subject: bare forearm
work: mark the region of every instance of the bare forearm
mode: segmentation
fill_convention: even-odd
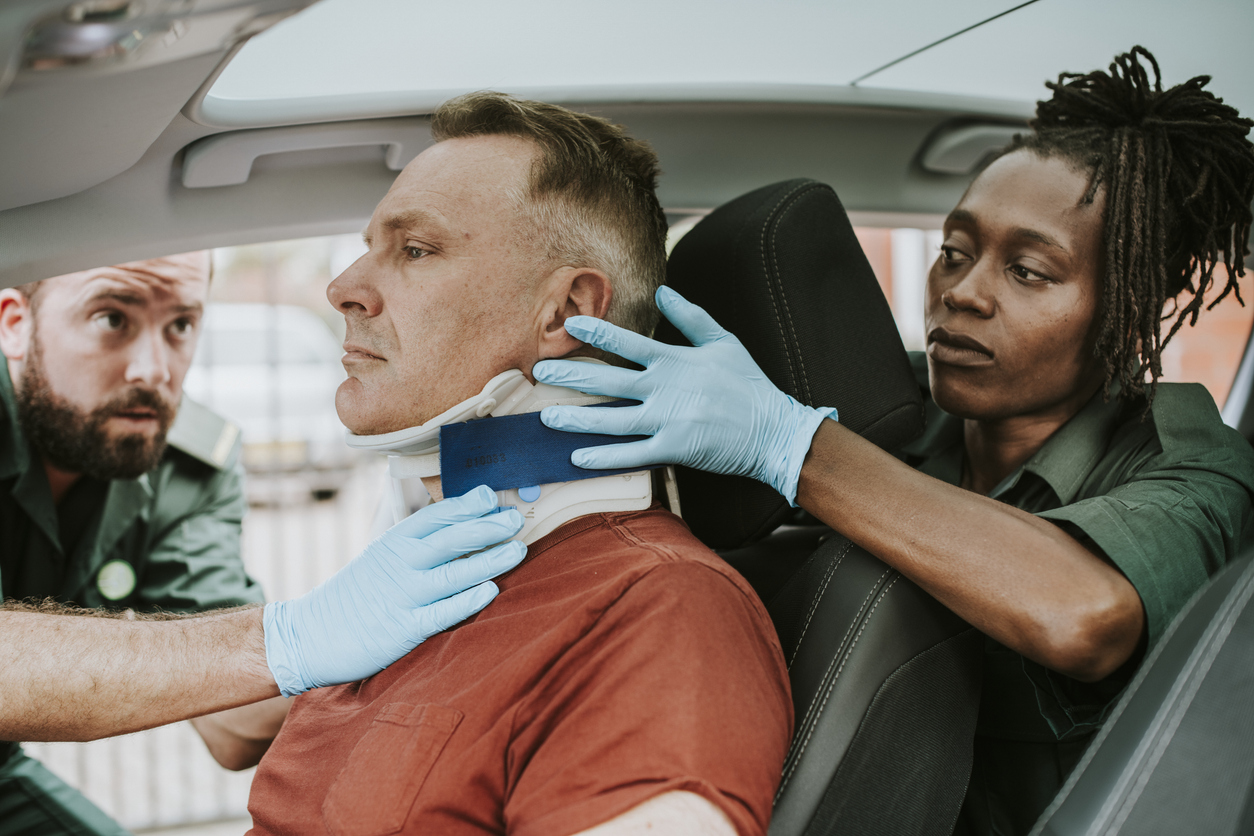
[[[255,607],[193,617],[155,620],[59,615],[11,610],[0,611],[0,717],[0,739],[39,741],[66,740],[80,741],[131,732],[276,696],[279,691],[266,663],[261,607]]]
[[[978,629],[1010,648],[1054,670],[1089,681],[1107,675],[1134,653],[1145,623],[1140,600],[1130,583],[1114,568],[1055,525],[1013,507],[922,475],[836,423],[826,420],[817,433],[800,477],[798,504],[904,574]]]
[[[220,765],[230,770],[241,770],[257,765],[278,733],[291,705],[290,700],[279,697],[193,719],[191,723],[202,738],[211,754]]]

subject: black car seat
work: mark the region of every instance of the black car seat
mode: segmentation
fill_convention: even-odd
[[[745,574],[768,602],[789,666],[797,724],[770,826],[770,836],[830,834],[950,834],[968,784],[978,703],[981,643],[978,633],[901,575],[828,528],[793,526],[771,537],[766,536],[797,514],[776,491],[752,480],[678,468],[677,479],[684,517],[695,534]],[[805,404],[837,407],[841,423],[888,450],[902,446],[922,429],[922,400],[886,301],[834,190],[812,180],[793,180],[761,188],[714,211],[676,245],[668,267],[668,285],[707,310],[741,340],[770,380]],[[656,336],[664,342],[687,344],[665,321]]]
[[[1254,557],[1248,556],[1225,567],[1186,607],[1155,646],[1083,758],[1033,830],[1033,836],[1175,836],[1189,833],[1210,836],[1254,836]]]

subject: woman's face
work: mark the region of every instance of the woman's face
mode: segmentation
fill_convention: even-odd
[[[941,409],[964,418],[991,420],[1030,415],[1070,417],[1089,399],[1103,378],[1093,354],[1095,316],[1099,306],[1102,268],[1102,192],[1092,204],[1082,204],[1088,178],[1060,159],[1045,159],[1023,149],[1000,158],[980,174],[944,223],[944,241],[940,256],[929,273],[925,313],[931,392]]]

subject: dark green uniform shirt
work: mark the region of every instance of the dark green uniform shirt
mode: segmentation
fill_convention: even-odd
[[[156,469],[136,479],[105,482],[83,477],[55,505],[43,466],[19,427],[8,367],[0,357],[0,588],[5,599],[50,598],[87,607],[131,608],[137,610],[196,611],[263,601],[262,589],[245,573],[240,557],[241,520],[245,510],[237,428],[186,398],[169,433],[167,451]],[[16,744],[0,742],[0,832],[121,836],[125,831],[52,773],[22,753]]]
[[[245,508],[237,429],[186,398],[169,435],[167,452],[156,469],[136,479],[104,482],[81,478],[56,507],[44,469],[18,425],[12,385],[5,364],[0,361],[0,588],[5,599],[51,598],[85,607],[132,608],[138,610],[196,611],[264,601],[261,588],[246,574],[240,557],[240,525]]]
[[[1104,400],[1100,393],[988,495],[1058,524],[1078,539],[1090,539],[1134,585],[1145,607],[1149,645],[1154,644],[1190,597],[1244,545],[1254,541],[1254,450],[1236,431],[1223,424],[1210,393],[1198,384],[1160,384],[1149,414],[1142,420],[1145,400]],[[988,638],[985,651],[984,681],[976,744],[976,761],[959,833],[1026,834],[1062,784],[1140,662],[1139,656],[1105,680],[1088,684],[1054,673]],[[963,420],[942,412],[929,400],[925,433],[905,449],[907,461],[925,473],[955,485],[962,480]],[[928,390],[926,356],[915,352],[911,358],[922,389]]]

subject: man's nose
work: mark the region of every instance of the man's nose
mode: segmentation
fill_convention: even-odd
[[[127,383],[139,383],[155,388],[168,383],[171,379],[171,350],[160,328],[145,329],[131,344],[125,375]]]
[[[977,260],[974,264],[943,292],[941,299],[946,308],[955,311],[964,311],[972,313],[982,318],[990,318],[996,310],[996,300],[993,291],[993,277],[986,260]]]
[[[327,297],[332,306],[346,316],[356,313],[371,317],[376,316],[382,309],[382,300],[370,277],[369,263],[370,252],[358,259],[328,285]]]

